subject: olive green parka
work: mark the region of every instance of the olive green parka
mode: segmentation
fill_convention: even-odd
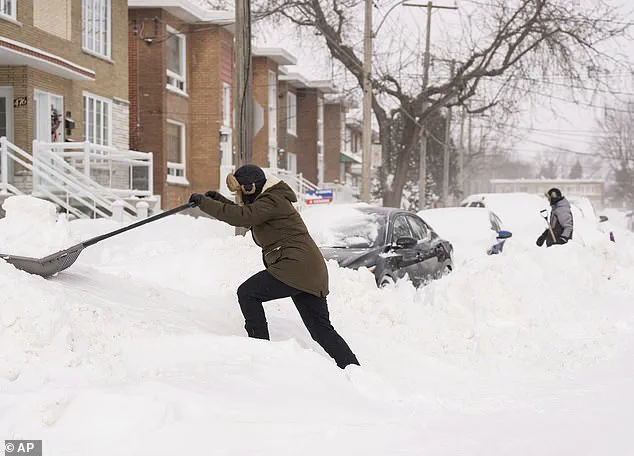
[[[323,256],[309,233],[301,217],[292,204],[297,201],[296,195],[290,187],[282,181],[269,178],[260,194],[251,205],[239,205],[218,194],[217,199],[205,198],[201,201],[200,209],[211,216],[233,226],[250,228],[255,243],[262,248],[262,258],[267,271],[274,277],[293,288],[324,298],[328,293],[328,272]]]

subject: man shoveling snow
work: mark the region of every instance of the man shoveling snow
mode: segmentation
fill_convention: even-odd
[[[557,244],[565,244],[572,239],[573,233],[573,218],[570,203],[562,194],[560,190],[556,188],[552,188],[546,194],[551,206],[551,212],[549,226],[537,239],[536,244],[541,247],[546,242],[547,247]]]
[[[342,369],[351,364],[358,365],[358,360],[345,341],[336,331],[330,322],[326,298],[328,291],[328,271],[322,255],[292,203],[297,201],[296,195],[288,185],[281,181],[266,177],[262,169],[254,165],[244,165],[227,177],[228,188],[237,194],[240,204],[236,204],[214,191],[204,194],[192,194],[189,201],[198,205],[202,211],[233,226],[250,228],[255,243],[262,248],[262,257],[266,269],[252,276],[238,288],[238,298],[245,321],[245,328],[249,337],[269,340],[269,333],[262,302],[291,297],[297,308],[306,327],[314,340],[321,345]]]

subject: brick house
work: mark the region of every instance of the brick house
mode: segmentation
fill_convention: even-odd
[[[325,168],[324,175],[324,179],[326,183],[342,183],[340,167],[341,159],[341,154],[345,149],[345,136],[346,106],[345,102],[337,99],[332,99],[325,102],[324,121],[324,164]]]
[[[278,117],[280,126],[278,136],[279,146],[282,150],[280,167],[302,174],[304,178],[319,186],[325,182],[324,129],[324,94],[335,92],[329,81],[310,81],[296,73],[286,73],[279,76],[280,83],[279,87],[281,107]]]
[[[282,65],[296,65],[296,58],[282,48],[253,48],[252,65],[253,91],[255,126],[259,131],[255,132],[253,140],[253,163],[265,168],[278,168],[278,79]]]
[[[30,153],[33,139],[45,142],[86,141],[106,146],[113,146],[129,150],[128,121],[129,114],[128,85],[127,0],[0,0],[0,135]],[[12,181],[15,170],[10,170],[9,177]]]
[[[356,188],[360,186],[362,174],[363,152],[363,127],[362,122],[358,117],[360,113],[356,111],[351,111],[344,121],[345,126],[343,137],[340,159],[340,171],[339,178],[341,183],[350,185]],[[376,130],[372,130],[371,169],[372,174],[376,173],[377,168],[382,165],[382,149],[379,134]]]
[[[227,25],[233,22],[233,13],[205,10],[186,0],[129,0],[129,36],[131,113],[130,120],[131,143],[135,149],[154,152],[154,192],[162,196],[162,207],[172,207],[185,201],[190,193],[221,188],[222,177],[231,167],[233,161],[232,148],[232,127],[233,35]]]

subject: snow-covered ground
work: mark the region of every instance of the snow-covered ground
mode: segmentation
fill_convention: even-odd
[[[266,304],[272,342],[247,339],[234,291],[243,280],[261,268],[260,251],[249,238],[233,238],[231,228],[213,220],[176,215],[87,248],[72,267],[48,281],[22,272],[0,261],[0,439],[43,439],[45,455],[165,455],[169,454],[268,455],[633,455],[631,433],[634,409],[634,239],[623,230],[614,244],[603,237],[549,249],[534,247],[534,241],[516,242],[504,255],[480,257],[450,275],[417,291],[407,281],[378,290],[370,272],[346,270],[329,263],[332,293],[329,298],[332,321],[361,360],[362,369],[342,372],[309,337],[290,299]],[[55,222],[47,209],[24,202],[11,206],[0,227],[0,250],[33,248],[34,254],[75,243],[119,226],[109,221]],[[37,240],[20,238],[19,225],[43,233]]]

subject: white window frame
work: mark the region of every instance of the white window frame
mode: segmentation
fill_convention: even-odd
[[[0,18],[4,19],[8,19],[12,21],[17,21],[17,0],[0,0]],[[6,12],[8,4],[10,7],[10,11]]]
[[[112,135],[113,129],[112,125],[113,107],[113,103],[111,99],[106,98],[84,91],[83,94],[84,118],[84,137],[85,141],[89,141],[89,128],[92,124],[93,132],[93,140],[92,144],[95,144],[110,147],[112,144]],[[106,143],[100,144],[94,141],[97,137],[97,120],[97,112],[96,107],[97,101],[102,102],[102,115],[101,134],[102,142],[107,141]],[[108,105],[108,131],[105,136],[103,130],[104,126],[103,118],[104,120],[103,109],[104,105]],[[87,117],[89,111],[88,106],[90,99],[93,99],[95,108],[93,111],[93,118],[91,123]]]
[[[14,108],[13,101],[13,86],[0,86],[0,96],[6,99],[6,136],[9,141],[13,141],[13,133],[14,127],[13,112]]]
[[[167,72],[167,81],[166,88],[170,91],[187,96],[187,53],[186,36],[170,26],[167,26],[168,39],[173,39],[172,36],[176,36],[179,41],[180,53],[180,61],[182,72],[182,76],[172,71],[168,67]],[[182,83],[182,88],[178,86]]]
[[[223,113],[222,111],[223,127],[231,128],[232,110],[231,85],[227,83],[222,84],[223,89],[222,96],[222,101]]]
[[[82,0],[82,47],[83,51],[92,55],[110,60],[112,55],[112,9],[111,0]],[[104,11],[104,4],[106,7],[105,23],[106,29],[106,38],[104,41],[102,26],[104,19],[102,15]],[[90,12],[94,26],[92,31],[88,31],[88,16]],[[90,4],[90,11],[87,9]]]
[[[176,163],[167,161],[167,183],[181,185],[189,185],[186,175],[186,151],[187,137],[186,135],[187,129],[184,123],[168,119],[166,123],[179,127],[181,131],[181,163]],[[176,175],[180,172],[182,172],[182,176]]]
[[[288,91],[287,96],[287,132],[293,136],[297,136],[297,98],[295,93]]]

